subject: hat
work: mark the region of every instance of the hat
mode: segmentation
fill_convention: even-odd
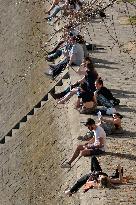
[[[121,119],[124,117],[119,113],[114,113]]]
[[[85,124],[85,126],[90,125],[94,125],[95,123],[95,121],[93,119],[89,118],[88,118]]]

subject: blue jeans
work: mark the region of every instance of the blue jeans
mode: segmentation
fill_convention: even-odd
[[[98,105],[100,105],[104,106],[108,108],[114,107],[114,105],[111,101],[106,98],[101,94],[100,93],[97,97]]]
[[[48,20],[50,20],[55,17],[57,13],[62,9],[57,5],[58,6],[54,6],[56,7],[53,9],[52,15],[51,13],[48,17]]]
[[[51,60],[52,60],[56,59],[62,55],[62,51],[63,50],[59,49],[57,50],[53,53],[49,55],[48,54],[48,59]]]
[[[58,65],[51,66],[53,72],[53,76],[55,76],[61,73],[62,70],[67,66],[68,60],[66,57],[65,59],[57,64]]]

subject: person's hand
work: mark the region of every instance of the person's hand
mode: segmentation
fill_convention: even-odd
[[[98,119],[101,121],[104,121],[103,117],[102,116]]]
[[[66,67],[67,68],[69,68],[71,65],[68,63]]]
[[[85,143],[83,147],[85,149],[87,147],[88,143]]]

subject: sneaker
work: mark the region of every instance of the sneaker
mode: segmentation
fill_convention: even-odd
[[[52,76],[52,74],[48,72],[45,71],[44,74],[48,76]]]
[[[61,168],[71,168],[71,165],[67,162],[63,164],[62,163]]]
[[[52,19],[52,18],[48,16],[49,17],[45,17],[45,21],[46,19],[49,23]]]
[[[47,56],[46,58],[45,56],[45,60],[49,62],[54,62],[54,59]]]
[[[44,74],[53,80],[54,80],[54,77],[52,73],[51,75],[51,71],[49,74],[49,70],[47,73],[45,70]]]
[[[53,72],[50,68],[49,71],[49,75],[53,75]]]
[[[55,65],[53,64],[51,64],[49,65],[51,70],[55,69]]]
[[[71,194],[70,190],[66,190],[64,193],[66,194],[64,195],[72,196],[72,192]]]

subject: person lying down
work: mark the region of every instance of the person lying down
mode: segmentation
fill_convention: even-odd
[[[124,183],[122,182],[126,183],[127,182],[125,177],[123,177],[123,168],[119,165],[117,165],[116,172],[110,176],[103,172],[101,167],[96,157],[94,155],[91,159],[91,171],[87,174],[83,176],[69,189],[65,191],[65,194],[69,196],[71,196],[75,193],[84,185],[83,192],[89,191],[88,190],[93,188],[97,189],[100,188],[114,188],[116,184],[117,185]]]
[[[112,115],[112,119],[107,119],[102,117],[100,118],[100,122],[98,123],[100,127],[101,126],[103,128],[107,135],[114,134],[122,134],[123,132],[122,123],[121,125],[122,121],[121,121],[123,117],[122,115],[118,113],[115,113]]]

